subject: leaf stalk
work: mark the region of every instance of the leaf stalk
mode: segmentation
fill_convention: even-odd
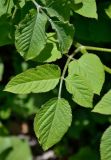
[[[63,70],[62,75],[60,81],[59,90],[58,95],[58,99],[62,98],[61,97],[62,89],[63,83],[67,69],[70,62],[73,58],[81,49],[81,47],[79,47],[70,55],[69,55]]]
[[[107,73],[111,74],[111,68],[107,67],[108,66],[104,65],[104,69]]]
[[[39,14],[39,10],[40,11],[42,7],[34,0],[32,0],[32,1],[36,7]]]
[[[87,51],[87,50],[91,50],[91,51],[99,51],[100,52],[101,51],[101,52],[108,52],[111,53],[111,49],[108,49],[109,48],[93,47],[93,46],[86,46],[79,43],[78,42],[74,42],[74,45],[77,48],[81,46],[81,48],[82,50],[81,51],[83,51],[86,50]],[[82,52],[81,53],[82,53]]]

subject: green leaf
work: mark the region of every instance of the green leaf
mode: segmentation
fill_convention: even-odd
[[[21,160],[19,159],[24,160],[22,159],[28,160],[32,160],[31,150],[30,149],[27,141],[25,140],[26,141],[22,141],[15,137],[12,138],[12,142],[13,146],[12,144],[13,148],[12,151],[9,153],[6,159],[7,160]]]
[[[6,13],[11,14],[12,9],[14,5],[13,2],[13,0],[7,0],[9,1],[5,0],[1,0],[0,3],[0,16],[4,15],[2,14],[8,14]]]
[[[39,56],[37,56],[35,60],[37,60],[39,62],[51,62],[56,61],[56,60],[61,58],[62,57],[61,53],[58,48],[59,48],[57,42],[55,38],[55,34],[54,33],[51,33],[47,34],[47,43],[45,47],[42,51]]]
[[[61,140],[61,139],[68,129],[71,124],[72,119],[71,110],[69,103],[64,99],[60,99],[54,98],[45,103],[37,114],[34,121],[34,129],[37,136],[41,145],[42,145],[43,149],[46,150],[48,149]]]
[[[48,13],[50,16],[51,17],[57,17],[59,20],[64,21],[68,21],[70,17],[70,10],[69,6],[68,1],[64,0],[54,0],[53,2],[52,0],[52,4],[50,1],[50,5],[47,7],[46,5],[46,9]]]
[[[55,88],[59,81],[60,75],[60,70],[58,66],[51,64],[45,64],[47,65],[38,66],[38,67],[27,70],[24,72],[16,76],[9,82],[5,88],[5,92],[6,91],[19,94],[26,94],[31,92],[35,93],[46,92]]]
[[[40,53],[44,48],[46,44],[46,40],[45,27],[47,20],[47,18],[45,14],[41,13],[37,13],[36,11],[32,10],[26,16],[19,24],[16,30],[15,37],[16,43],[16,47],[19,53],[27,60],[35,58],[36,56],[40,54]]]
[[[111,126],[108,128],[107,128],[102,137],[100,146],[100,150],[101,160],[111,160]]]
[[[21,8],[26,4],[26,0],[20,0],[19,3],[19,4]]]
[[[7,15],[4,15],[0,17],[0,46],[9,45],[7,44],[12,44],[13,42],[12,37],[13,27],[10,22],[11,20],[11,18],[6,16]]]
[[[73,41],[74,31],[73,25],[72,25],[67,22],[66,23],[59,21],[52,21],[51,19],[50,23],[51,21],[52,28],[56,31],[58,39],[58,40],[60,47],[62,53],[67,53],[69,50],[71,46]]]
[[[105,11],[108,17],[111,18],[111,4],[110,2],[108,6],[105,10]]]
[[[23,159],[28,160],[32,160],[31,150],[30,149],[27,141],[25,140],[23,141],[16,137],[0,137],[0,147],[1,145],[0,150],[0,156],[8,149],[10,149],[5,158],[5,160],[18,160]],[[25,151],[25,156],[24,154]]]
[[[92,107],[93,97],[93,92],[90,86],[85,78],[80,75],[79,75],[73,74],[75,75],[69,76],[65,79],[66,81],[66,87],[70,94],[71,93],[73,96],[73,100],[78,104],[82,106],[91,108]]]
[[[111,113],[111,90],[107,92],[100,101],[94,108],[92,111],[93,112],[100,113],[101,114],[110,115]]]
[[[102,88],[105,78],[104,68],[103,65],[100,60],[99,57],[93,54],[86,54],[82,56],[79,60],[71,62],[69,65],[69,75],[77,74],[78,76],[78,74],[82,76],[87,80],[91,87],[94,93],[99,94],[100,94],[100,92]]]
[[[0,136],[0,154],[6,150],[7,149],[11,147],[11,139],[7,137],[3,138],[4,137]]]
[[[73,11],[75,11],[82,8],[83,7],[82,0],[71,0],[70,7]],[[82,18],[83,18],[83,17],[82,16]]]
[[[75,9],[75,8],[72,4],[72,7],[76,13],[77,13],[83,16],[90,18],[96,18],[97,20],[98,17],[97,12],[96,1],[94,0],[82,0],[82,6],[76,10]]]

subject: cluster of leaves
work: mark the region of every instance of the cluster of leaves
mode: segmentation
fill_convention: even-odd
[[[40,1],[30,0],[19,1],[13,0],[3,0],[0,4],[0,27],[1,31],[0,46],[8,44],[14,44],[17,50],[26,61],[31,60],[34,62],[41,64],[34,68],[28,69],[19,74],[11,79],[4,89],[6,91],[18,94],[41,93],[47,92],[54,89],[56,87],[58,90],[58,96],[52,98],[43,105],[37,113],[34,122],[34,129],[40,143],[45,151],[48,149],[58,142],[59,142],[70,126],[72,121],[72,114],[71,107],[67,99],[61,96],[63,86],[63,82],[65,82],[67,92],[72,96],[72,100],[79,105],[86,108],[91,108],[93,113],[94,112],[107,115],[111,114],[110,108],[111,102],[110,98],[111,96],[111,91],[107,92],[93,109],[93,99],[95,94],[100,95],[105,79],[105,70],[111,72],[109,68],[103,65],[100,59],[97,55],[88,52],[87,50],[98,50],[111,52],[110,50],[93,47],[84,46],[77,43],[77,41],[87,41],[89,37],[84,38],[83,34],[88,34],[85,28],[78,22],[89,24],[89,19],[96,24],[98,29],[100,24],[104,23],[100,17],[100,23],[97,20],[101,13],[98,9],[97,2],[94,0],[38,0]],[[101,143],[101,160],[108,160],[111,158],[110,153],[110,146],[109,141],[111,141],[110,134],[110,127],[103,136]],[[111,10],[110,3],[106,2],[105,8],[100,6],[108,20],[111,16]],[[63,69],[55,63],[56,60],[61,59],[66,55],[68,57],[65,65]],[[102,42],[111,41],[111,39],[104,39],[99,35],[95,42]],[[90,40],[94,40],[94,35],[91,31],[91,26],[89,26]],[[73,45],[76,49],[72,51]],[[98,5],[102,6],[102,4],[98,2]],[[87,21],[83,19],[87,17]],[[82,53],[81,57],[78,53]],[[77,55],[77,59],[74,57]],[[2,68],[1,70],[1,76],[2,74]],[[109,30],[107,34],[109,34]],[[68,68],[68,75],[67,73]]]

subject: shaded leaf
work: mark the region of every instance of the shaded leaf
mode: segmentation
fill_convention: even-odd
[[[56,61],[56,60],[61,58],[62,56],[60,51],[59,51],[57,42],[55,38],[55,34],[54,33],[51,33],[47,34],[48,39],[47,37],[47,43],[45,47],[42,51],[39,56],[37,56],[35,60],[37,60],[39,62],[51,62]]]
[[[11,18],[6,16],[7,15],[4,15],[0,17],[0,46],[9,45],[7,44],[12,44],[13,42],[12,33],[13,31],[13,27],[10,22],[11,20]]]
[[[71,46],[73,41],[74,31],[73,25],[70,24],[66,22],[66,23],[59,21],[50,21],[53,29],[55,30],[57,34],[58,40],[60,47],[62,53],[67,53],[69,50]]]
[[[54,2],[53,0],[51,4],[51,1],[49,6],[46,6],[46,9],[48,13],[51,17],[57,17],[59,20],[64,21],[68,21],[70,17],[70,10],[69,6],[68,1],[64,0],[54,0]],[[66,11],[67,9],[67,13]]]

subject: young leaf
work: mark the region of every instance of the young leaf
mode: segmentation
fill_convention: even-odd
[[[67,53],[71,46],[73,41],[74,31],[73,25],[72,25],[67,22],[66,23],[59,21],[50,21],[53,29],[56,31],[60,47],[62,53]]]
[[[48,34],[47,35],[47,43],[45,47],[39,55],[40,56],[38,56],[34,59],[37,60],[39,62],[51,62],[56,61],[56,60],[61,58],[62,54],[61,56],[61,53],[58,48],[59,48],[57,42],[55,38],[55,34],[54,33],[50,33]]]
[[[60,70],[58,66],[51,64],[47,64],[45,65],[39,66],[35,68],[26,70],[26,71],[16,76],[6,85],[5,90],[6,91],[19,94],[27,94],[31,92],[35,93],[46,92],[55,88],[59,81],[60,75]]]
[[[92,106],[93,96],[93,92],[90,86],[85,78],[80,75],[79,75],[73,74],[75,75],[69,76],[65,79],[66,85],[66,87],[70,94],[71,93],[73,96],[73,100],[78,104],[82,106],[91,108]]]
[[[111,113],[111,89],[109,92],[105,94],[101,100],[95,107],[92,111],[93,112],[100,113],[101,114],[110,115]]]
[[[82,76],[87,80],[91,87],[94,93],[99,94],[100,94],[100,92],[102,88],[105,78],[104,68],[103,65],[100,60],[99,57],[93,54],[87,54],[83,55],[80,59],[76,61],[72,61],[69,65],[69,75],[78,74]]]
[[[71,108],[68,102],[64,99],[53,98],[44,104],[37,114],[34,121],[34,129],[37,136],[41,145],[42,145],[43,149],[46,150],[48,149],[61,140],[61,139],[68,129],[71,124],[72,119]]]
[[[46,15],[42,13],[37,13],[36,11],[32,10],[31,10],[29,14],[27,14],[25,18],[21,21],[16,30],[15,37],[16,43],[16,47],[19,53],[27,60],[35,58],[36,56],[40,54],[40,53],[44,48],[46,44],[46,40],[45,27],[47,20]]]
[[[108,128],[107,129],[104,133],[101,140],[100,149],[101,160],[111,160],[111,126]]]
[[[73,8],[74,11],[79,14],[86,17],[91,18],[96,18],[97,20],[98,17],[97,12],[96,1],[94,0],[89,1],[91,0],[82,0],[81,3],[82,1],[82,6],[76,10],[75,9],[74,4],[70,7]]]

